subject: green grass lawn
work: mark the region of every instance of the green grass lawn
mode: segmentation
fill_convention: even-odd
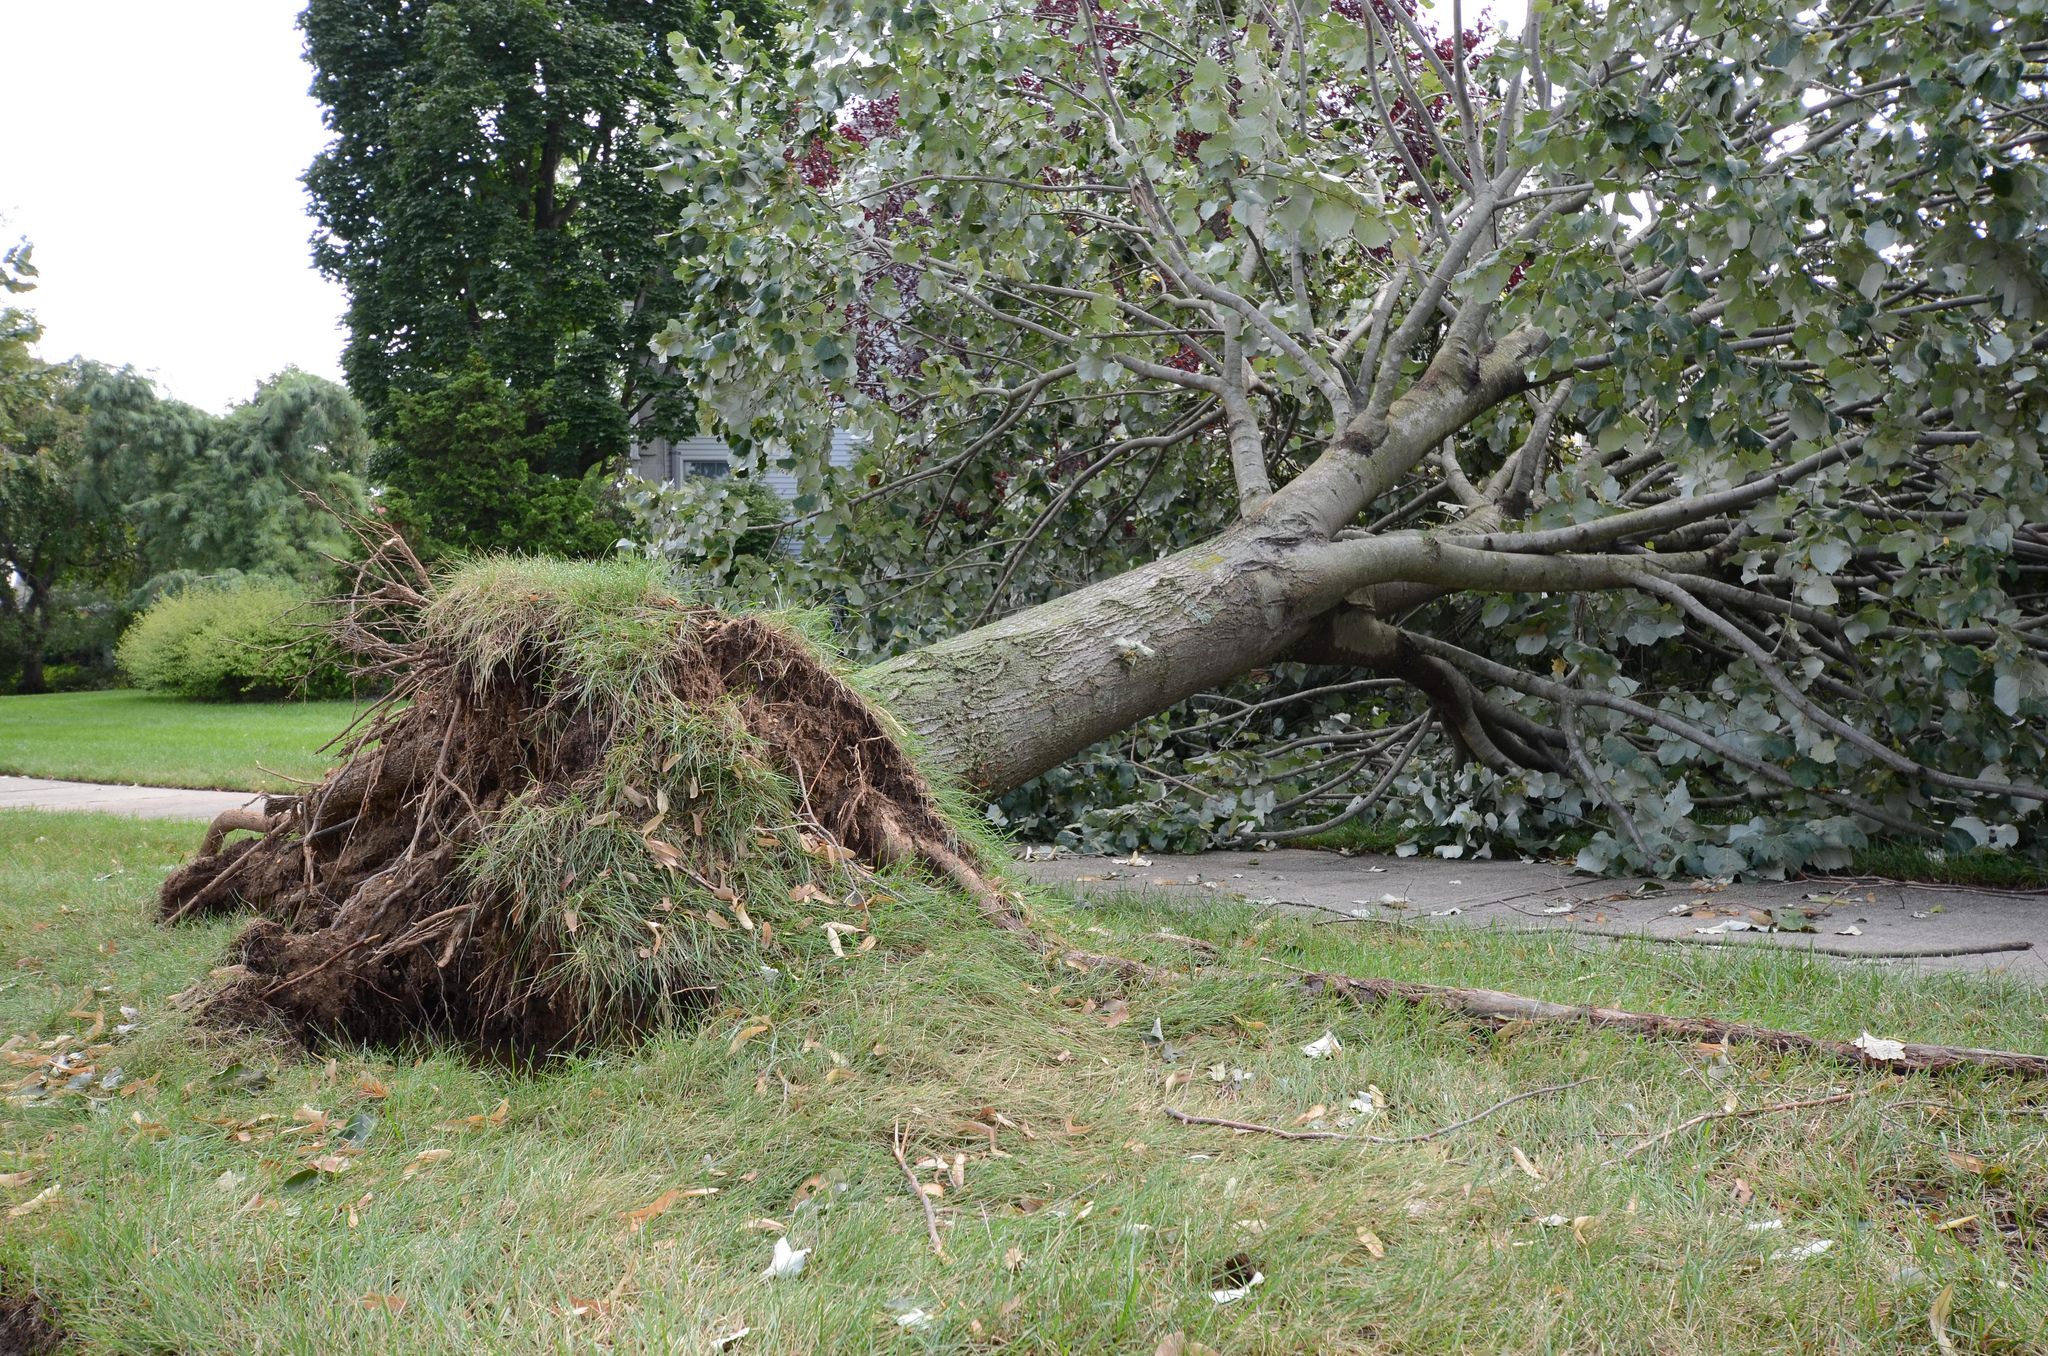
[[[292,778],[317,779],[330,763],[318,750],[346,726],[359,708],[349,701],[227,704],[197,703],[131,690],[0,697],[0,772],[87,781],[240,790],[286,790]]]
[[[1087,909],[1049,898],[1034,905],[1076,942],[1184,965],[1185,944],[1150,936],[1161,924],[1221,945],[1240,977],[1123,988],[1106,975],[1055,972],[987,930],[964,902],[911,885],[877,914],[875,951],[783,961],[781,975],[732,984],[696,1026],[522,1073],[437,1047],[317,1050],[197,1027],[173,999],[222,962],[235,921],[159,930],[149,912],[155,886],[191,843],[190,827],[21,812],[0,815],[0,1044],[10,1091],[0,1109],[0,1210],[0,1255],[0,1293],[38,1291],[85,1351],[699,1352],[744,1327],[735,1353],[881,1351],[1152,1352],[1174,1332],[1221,1352],[1840,1352],[1932,1350],[1933,1316],[1958,1351],[2041,1351],[2048,1342],[2048,1086],[1972,1074],[1892,1079],[1811,1060],[1542,1027],[1489,1032],[1441,1013],[1303,1000],[1271,962],[1509,988],[1567,1000],[1712,1013],[1810,1030],[2038,1048],[2048,1044],[2048,991],[1958,975],[1911,981],[1792,956],[1353,927],[1313,927],[1232,907],[1169,915],[1135,900]],[[1428,1131],[1519,1092],[1585,1079],[1424,1143],[1300,1142],[1169,1122],[1163,1107],[1278,1126],[1341,1125],[1354,1098],[1385,1107],[1359,1128],[1389,1136]],[[1699,1113],[1829,1094],[1858,1092],[1839,1105],[1703,1125],[1627,1158],[1627,1147]],[[890,1142],[900,1124],[945,1242],[938,1259]],[[801,1276],[763,1280],[776,1235],[812,1250]],[[1231,1304],[1214,1299],[1250,1267],[1265,1282]],[[1345,1049],[1325,1060],[1301,1052],[1328,1029]]]

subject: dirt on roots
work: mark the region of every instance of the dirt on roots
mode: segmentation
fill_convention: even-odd
[[[64,1344],[64,1334],[55,1324],[47,1308],[34,1295],[16,1296],[0,1294],[0,1356],[42,1356],[59,1351]]]
[[[860,868],[917,861],[989,904],[998,897],[901,743],[901,733],[788,625],[684,602],[645,569],[496,559],[478,562],[434,583],[399,541],[384,540],[359,576],[339,631],[365,677],[392,682],[392,693],[346,741],[340,766],[315,787],[213,825],[198,857],[165,880],[159,906],[166,921],[249,907],[261,915],[239,937],[229,985],[208,1000],[215,1016],[280,1023],[300,1035],[383,1042],[429,1032],[532,1055],[648,1028],[695,1005],[735,973],[754,973],[766,952],[822,908],[863,908]],[[234,828],[258,828],[259,836],[223,842]]]

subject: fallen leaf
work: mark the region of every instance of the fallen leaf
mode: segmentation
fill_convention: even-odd
[[[330,1154],[313,1158],[308,1165],[316,1172],[325,1175],[340,1175],[351,1170],[353,1165],[349,1159],[337,1154]]]
[[[358,1302],[362,1307],[394,1313],[403,1312],[408,1300],[395,1294],[385,1294],[369,1293],[360,1297]]]
[[[1372,1258],[1376,1260],[1384,1259],[1386,1252],[1384,1243],[1371,1229],[1361,1226],[1356,1233],[1358,1240]]]
[[[29,1199],[9,1208],[6,1215],[10,1218],[20,1218],[37,1210],[61,1194],[61,1182],[52,1185]]]
[[[1940,1222],[1933,1226],[1936,1231],[1943,1232],[1950,1232],[1975,1223],[1979,1217],[1975,1214],[1970,1214]]]
[[[646,1205],[624,1212],[622,1217],[629,1223],[632,1232],[639,1232],[648,1222],[669,1210],[682,1198],[682,1191],[672,1188],[662,1193]]]
[[[355,1086],[360,1093],[375,1100],[389,1097],[389,1090],[386,1085],[369,1074],[365,1072],[358,1075]]]
[[[1134,1015],[1129,1009],[1125,1001],[1121,999],[1112,999],[1109,1003],[1105,1004],[1094,1014],[1096,1018],[1105,1028],[1114,1029],[1129,1021]]]
[[[1531,1179],[1539,1181],[1544,1180],[1543,1175],[1537,1166],[1519,1146],[1510,1145],[1511,1152],[1515,1165],[1526,1175]]]
[[[1255,1271],[1243,1286],[1213,1289],[1210,1296],[1215,1304],[1224,1305],[1236,1302],[1246,1297],[1257,1287],[1263,1284],[1265,1280],[1262,1272]]]
[[[1342,1052],[1343,1047],[1333,1031],[1327,1030],[1323,1036],[1312,1042],[1301,1047],[1302,1055],[1312,1059],[1319,1059],[1331,1057]]]
[[[791,1247],[788,1238],[784,1236],[776,1239],[771,1262],[761,1275],[766,1279],[792,1278],[800,1274],[810,1252],[809,1248],[797,1249]]]
[[[1939,1351],[1946,1356],[1953,1356],[1957,1349],[1947,1330],[1948,1319],[1952,1309],[1954,1297],[1954,1288],[1952,1283],[1943,1287],[1930,1307],[1928,1322],[1931,1334]]]
[[[1293,1119],[1293,1124],[1298,1126],[1322,1119],[1328,1115],[1328,1107],[1319,1102]]]
[[[729,1044],[729,1054],[735,1053],[746,1043],[755,1037],[766,1033],[772,1029],[772,1024],[767,1021],[756,1021],[743,1027],[734,1035]]]
[[[409,1179],[420,1171],[452,1156],[452,1150],[444,1148],[429,1148],[420,1151],[405,1167],[402,1172],[402,1178]]]
[[[1153,1356],[1220,1356],[1216,1349],[1188,1337],[1184,1333],[1176,1331],[1163,1338],[1154,1350]]]
[[[0,1189],[14,1189],[27,1185],[36,1176],[32,1169],[10,1173],[0,1174]]]
[[[1889,1062],[1904,1060],[1906,1048],[1902,1042],[1874,1036],[1865,1029],[1851,1044],[1853,1048],[1862,1050],[1870,1059]]]
[[[756,1232],[783,1233],[787,1232],[787,1226],[781,1222],[771,1218],[761,1217],[746,1222],[742,1227],[746,1230]]]

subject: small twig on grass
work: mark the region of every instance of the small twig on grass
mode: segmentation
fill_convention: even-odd
[[[1653,1134],[1624,1150],[1620,1157],[1627,1159],[1688,1130],[1717,1119],[1749,1119],[1766,1115],[1845,1102],[1866,1096],[1890,1085],[1893,1080],[1887,1079],[1874,1084],[1821,1097],[1786,1101],[1759,1107],[1716,1110],[1700,1114]]]
[[[933,1253],[941,1258],[945,1256],[935,1211],[931,1203],[909,1162],[905,1150],[907,1133],[902,1121],[897,1121],[892,1134],[892,1153],[903,1170],[913,1195],[922,1207]]]
[[[1240,1131],[1261,1133],[1288,1140],[1339,1140],[1386,1146],[1405,1145],[1433,1140],[1467,1127],[1507,1107],[1526,1100],[1575,1088],[1594,1080],[1588,1077],[1529,1090],[1503,1099],[1470,1116],[1422,1133],[1405,1136],[1384,1136],[1332,1131],[1292,1131],[1255,1123],[1193,1115],[1174,1108],[1164,1108],[1169,1117],[1184,1124],[1215,1126]]]
[[[1215,1126],[1236,1131],[1261,1133],[1287,1140],[1350,1140],[1360,1138],[1346,1132],[1326,1131],[1293,1131],[1256,1123],[1219,1118],[1197,1116],[1169,1107],[1163,1110],[1171,1118],[1184,1124]]]

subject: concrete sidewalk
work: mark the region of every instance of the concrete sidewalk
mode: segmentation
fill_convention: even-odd
[[[1018,863],[1032,878],[1092,895],[1139,894],[1196,910],[1222,900],[1270,903],[1340,925],[1371,919],[1427,928],[1485,926],[1656,939],[1679,945],[1807,950],[1911,972],[1961,969],[1996,972],[2048,984],[2048,896],[1839,878],[1733,884],[1591,878],[1562,866],[1526,861],[1451,861],[1281,850],[1124,858],[1061,856]],[[1814,931],[1763,931],[1787,923]]]
[[[1344,926],[1372,919],[1419,927],[1494,926],[1654,939],[1681,945],[1797,949],[1910,971],[1973,970],[2048,983],[2048,896],[1845,879],[1733,884],[1590,878],[1547,863],[1352,856],[1296,849],[1127,858],[1036,855],[1019,864],[1034,879],[1090,895],[1140,894],[1195,911],[1222,901],[1270,904]],[[140,817],[202,821],[261,799],[261,793],[111,785],[0,775],[0,809],[91,811]],[[1813,931],[1765,931],[1789,923]]]
[[[217,791],[75,782],[0,774],[0,810],[15,809],[100,812],[143,818],[209,821],[223,810],[245,806],[261,798],[262,793]]]

